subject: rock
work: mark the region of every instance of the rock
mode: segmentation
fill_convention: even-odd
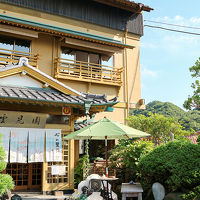
[[[181,196],[180,198],[181,194],[182,193],[169,193],[169,195],[168,193],[164,199],[165,200],[182,200]]]
[[[157,182],[152,185],[152,189],[153,195],[155,200],[163,200],[165,196],[165,189],[163,185]]]

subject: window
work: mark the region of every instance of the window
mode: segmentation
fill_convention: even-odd
[[[102,56],[102,65],[113,67],[113,56],[110,57],[106,56]]]
[[[61,47],[61,57],[62,59],[66,59],[69,61],[67,62],[75,63],[73,62],[75,59],[75,51],[71,49],[63,47]]]
[[[113,56],[109,56],[100,54],[101,53],[96,53],[85,51],[83,51],[72,49],[65,47],[61,47],[61,58],[69,60],[67,61],[69,62],[80,61],[93,64],[100,65],[113,66]]]
[[[0,35],[0,67],[3,66],[10,64],[18,63],[19,58],[25,56],[29,56],[30,54],[30,47],[31,41],[9,37],[2,35]],[[32,64],[34,65],[35,60]]]
[[[48,115],[46,122],[48,124],[62,124],[69,125],[70,123],[70,117],[65,115]]]
[[[0,35],[0,47],[1,49],[12,50],[24,52],[30,53],[30,44],[31,42],[27,40],[20,39],[9,37],[4,36]]]

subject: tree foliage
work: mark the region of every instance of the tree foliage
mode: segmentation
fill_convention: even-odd
[[[120,140],[118,145],[117,145],[110,151],[110,155],[109,159],[111,160],[111,164],[110,167],[115,169],[117,173],[117,177],[120,178],[121,183],[122,182],[130,182],[128,181],[133,180],[135,181],[137,179],[138,167],[137,168],[140,158],[145,155],[153,149],[153,143],[149,141],[135,140],[130,140],[132,139],[125,141],[124,140]]]
[[[128,139],[130,140],[119,140],[119,143],[109,152],[110,154],[109,159],[111,162],[111,164],[109,164],[109,168],[115,169],[116,173],[116,177],[120,178],[114,183],[113,187],[118,196],[121,196],[121,184],[127,182],[125,183],[132,181],[137,182],[139,181],[138,172],[138,164],[142,156],[146,155],[146,154],[152,150],[154,146],[152,142],[150,141],[145,141],[133,139]]]
[[[188,97],[188,99],[184,102],[183,106],[185,106],[183,107],[189,110],[196,109],[196,110],[200,110],[200,57],[196,62],[194,66],[193,66],[189,69],[191,73],[191,76],[196,79],[195,80],[192,84],[191,86],[193,90],[193,95]]]
[[[14,184],[13,180],[11,176],[7,174],[4,174],[0,173],[0,196],[1,196],[7,192],[7,191],[12,189],[14,188]],[[2,144],[0,141],[0,172],[1,172],[5,169],[7,164],[6,163],[4,160],[5,160],[5,152],[2,146]]]
[[[141,114],[146,116],[150,115],[148,113],[150,112],[160,114],[165,116],[166,117],[172,117],[176,119],[185,129],[185,130],[189,130],[200,131],[200,111],[196,110],[187,111],[187,112],[172,103],[168,102],[152,101],[146,105],[146,109],[144,110],[134,110],[132,114],[134,115],[138,115]]]
[[[195,198],[199,199],[200,189],[200,182],[199,184],[200,176],[200,145],[193,144],[189,142],[190,141],[186,140],[172,141],[164,145],[162,145],[156,148],[148,154],[141,158],[139,162],[138,166],[141,176],[141,181],[145,189],[150,189],[154,182],[159,182],[164,185],[167,192],[181,192],[185,194],[183,199],[195,199]],[[192,196],[193,198],[188,198]]]
[[[84,177],[83,176],[85,166],[85,162],[87,162],[88,158],[88,156],[86,155],[82,156],[84,157],[79,158],[78,162],[75,168],[74,169],[74,182],[75,188],[77,188],[79,183],[82,181],[83,181]],[[88,166],[89,168],[89,165]]]
[[[175,119],[171,117],[169,118],[162,116],[164,115],[149,113],[149,116],[140,115],[136,116],[130,116],[128,119],[128,125],[132,127],[148,133],[151,134],[151,137],[155,145],[160,145],[161,143],[165,143],[171,140],[175,137],[175,138],[179,136],[188,135],[190,134],[190,132],[184,131],[182,127]]]
[[[133,115],[137,115],[142,114],[146,116],[148,116],[149,111],[150,112],[155,113],[162,115],[166,117],[172,117],[176,119],[180,118],[181,116],[185,115],[185,111],[179,107],[175,105],[172,103],[168,102],[152,101],[146,105],[146,109],[144,110],[135,110],[133,111]]]

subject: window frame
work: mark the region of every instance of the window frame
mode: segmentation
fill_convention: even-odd
[[[81,61],[82,60],[77,60],[77,56],[76,53],[77,51],[84,52],[88,54],[87,59],[87,63],[103,66],[114,67],[114,54],[111,56],[107,55],[106,56],[110,57],[109,60],[112,57],[112,65],[107,65],[103,64],[102,65],[103,61],[102,57],[105,56],[105,54],[94,51],[94,52],[86,50],[84,50],[76,48],[72,48],[67,46],[61,45],[60,50],[60,57],[61,59],[65,59],[66,58],[62,57],[63,52],[63,48],[70,49],[75,52],[74,55],[74,60],[72,61],[77,62],[75,61],[80,62],[81,62]],[[93,62],[94,63],[90,62],[90,54],[95,54],[99,56],[99,59],[98,64]],[[66,55],[71,55],[69,54],[64,54]],[[83,62],[84,62],[86,61],[82,61]],[[69,60],[71,60],[70,58]]]
[[[8,40],[10,39],[12,42],[12,49],[9,49],[1,48],[6,50],[8,51],[21,52],[23,52],[29,54],[32,52],[32,40],[30,39],[18,37],[8,35],[8,36],[3,35],[5,34],[0,34],[0,38],[2,38],[2,39],[4,38]],[[16,42],[17,40],[22,41],[29,42],[29,51],[26,51],[16,50],[16,45],[17,47]],[[0,45],[3,44],[7,44],[2,42],[1,43],[1,39],[0,40]],[[24,46],[22,46],[26,48],[28,47]]]

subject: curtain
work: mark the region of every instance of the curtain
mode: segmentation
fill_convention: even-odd
[[[0,132],[2,139],[2,145],[5,151],[5,162],[9,163],[8,162],[9,149],[10,141],[10,128],[0,127]]]
[[[10,148],[10,163],[27,163],[27,145],[28,129],[26,128],[12,128],[11,131]]]
[[[44,162],[44,146],[45,130],[43,129],[29,129],[28,144],[28,161],[29,163],[36,162]]]
[[[61,162],[62,160],[62,143],[61,130],[57,129],[46,129],[46,161],[49,162]]]

